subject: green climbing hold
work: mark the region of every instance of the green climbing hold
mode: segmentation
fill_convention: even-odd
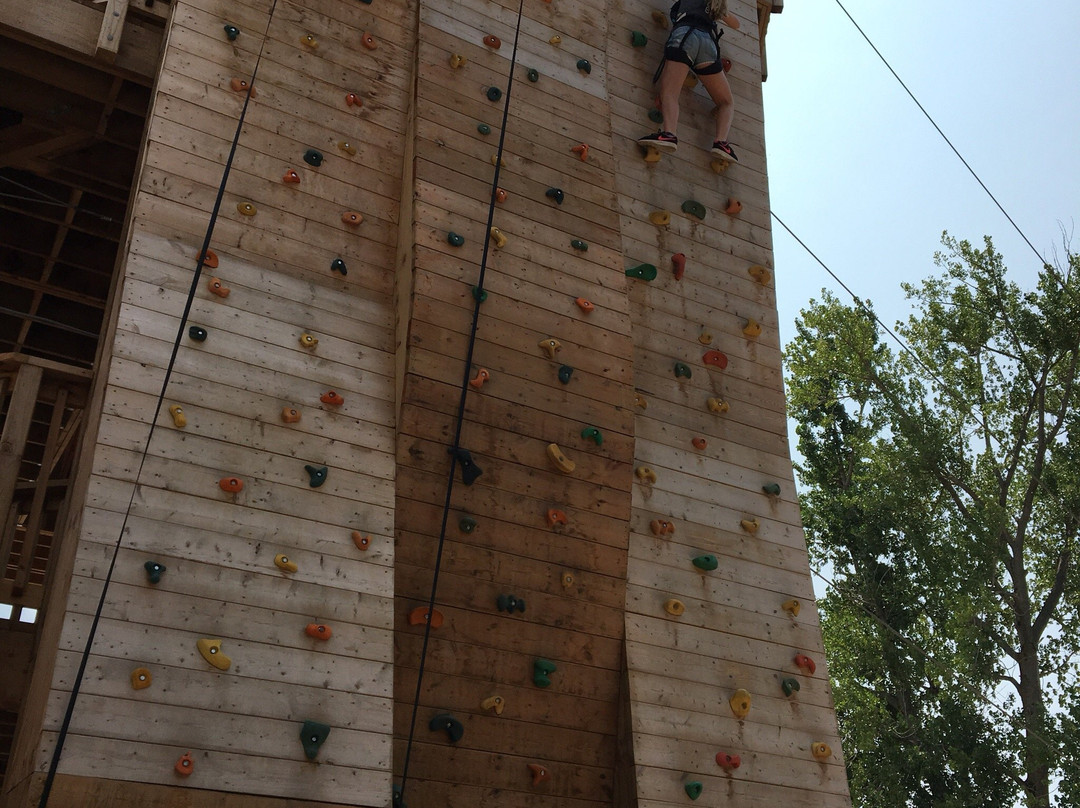
[[[786,678],[782,680],[781,685],[783,691],[785,695],[790,697],[793,693],[801,690],[801,686],[797,680],[793,678]]]
[[[308,149],[303,156],[304,161],[313,167],[318,167],[322,164],[324,157],[320,152],[314,149]]]
[[[718,560],[714,554],[704,554],[693,559],[692,563],[695,567],[704,571],[715,571],[718,567]]]
[[[485,302],[488,296],[488,292],[482,289],[478,286],[474,285],[472,288],[472,295],[474,299],[481,303]]]
[[[652,121],[656,123],[663,123],[663,115],[659,108],[651,108],[648,113],[648,118]]]
[[[313,488],[320,487],[326,481],[328,473],[328,466],[323,466],[305,465],[305,469],[309,475],[309,486]]]
[[[206,329],[198,326],[191,326],[188,332],[189,338],[198,342],[202,342],[207,339],[208,333]]]
[[[563,365],[559,368],[558,377],[561,383],[568,384],[573,373],[573,368],[568,365]]]
[[[545,196],[554,200],[557,204],[561,205],[565,199],[565,195],[561,188],[551,187],[545,192]]]
[[[458,247],[463,245],[465,240],[464,237],[452,231],[450,231],[447,236],[447,240],[449,244],[453,246]]]
[[[692,800],[697,800],[701,795],[703,791],[703,783],[699,781],[689,781],[684,784],[684,789],[688,797]]]
[[[480,134],[485,135],[489,135],[492,131],[490,126],[485,123],[481,123],[477,125],[477,130]]]
[[[647,43],[647,38],[644,33],[637,31],[631,31],[631,44],[635,47],[644,47]]]
[[[584,439],[592,439],[599,447],[603,442],[603,436],[601,432],[598,428],[590,426],[581,431],[581,437]]]
[[[476,519],[470,516],[463,516],[459,521],[459,528],[463,534],[472,534],[479,524]]]
[[[590,63],[587,59],[579,59],[577,62],[577,69],[581,70],[587,74],[591,74],[592,67]]]
[[[339,273],[344,276],[347,275],[347,266],[343,259],[339,258],[335,258],[331,263],[331,270]]]
[[[534,83],[539,81],[540,75],[538,71],[534,68],[529,68],[526,74],[529,81]]]
[[[548,660],[541,658],[534,659],[534,671],[533,678],[534,684],[538,687],[545,688],[551,685],[550,675],[557,670],[555,664]]]
[[[148,579],[152,584],[156,584],[160,582],[161,576],[166,570],[165,566],[155,561],[148,561],[144,563],[144,568],[147,574]]]
[[[493,86],[489,86],[486,91],[486,96],[489,100],[494,101],[500,100],[502,96],[502,92],[500,88]]]
[[[781,486],[777,483],[770,483],[762,486],[762,490],[767,494],[773,496],[779,496],[781,493]]]
[[[501,594],[496,597],[496,603],[497,609],[501,612],[511,613],[517,611],[521,613],[525,612],[526,606],[525,601],[512,595]]]
[[[300,737],[306,757],[310,760],[314,760],[317,756],[321,745],[326,741],[331,729],[328,725],[308,720],[305,720],[300,732]]]
[[[647,281],[653,281],[657,276],[657,269],[654,265],[648,264],[641,264],[625,271],[625,276],[636,278]]]
[[[687,200],[682,203],[681,208],[684,212],[697,218],[703,220],[706,215],[706,209],[702,203],[692,200]]]
[[[229,41],[235,41],[240,34],[240,30],[237,26],[230,24],[225,24],[224,30]]]
[[[680,377],[690,379],[692,376],[692,372],[690,368],[687,364],[680,362],[676,362],[674,366],[674,375],[678,378]]]
[[[588,250],[588,244],[580,239],[575,239],[571,241],[571,245],[573,249],[583,252]]]

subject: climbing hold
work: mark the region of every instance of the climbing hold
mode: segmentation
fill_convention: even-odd
[[[684,791],[691,800],[697,800],[703,792],[703,784],[701,781],[693,780],[688,780],[684,782]]]
[[[465,485],[471,485],[481,476],[482,472],[479,466],[475,464],[468,450],[460,447],[448,449],[448,451],[460,465],[462,470],[462,478]]]
[[[730,773],[741,766],[741,759],[739,755],[724,752],[720,752],[714,757],[717,763],[724,771]]]
[[[668,16],[659,10],[654,10],[650,13],[655,24],[662,29],[667,30],[669,26]]]
[[[310,760],[314,760],[317,756],[321,746],[327,739],[331,729],[329,725],[305,719],[300,731],[300,737],[305,755]]]
[[[372,35],[367,32],[363,32],[361,36],[361,43],[366,49],[373,50],[378,47],[377,43]]]
[[[225,286],[219,278],[213,277],[208,282],[208,290],[214,295],[224,299],[228,297],[232,290]]]
[[[198,259],[205,267],[212,268],[217,268],[219,265],[219,258],[213,250],[208,249],[203,253],[199,254]]]
[[[229,41],[235,41],[241,33],[239,28],[232,24],[225,24],[223,28]]]
[[[740,525],[744,531],[752,535],[756,534],[760,525],[756,517],[751,519],[744,519],[740,520]]]
[[[648,405],[647,401],[644,396],[639,393],[635,392],[634,397],[634,405],[642,409],[646,409]]]
[[[489,231],[491,239],[493,242],[496,249],[502,249],[507,243],[507,238],[498,227],[492,226]]]
[[[686,262],[686,258],[685,254],[680,252],[673,255],[671,259],[673,270],[673,275],[676,280],[680,280],[684,277]]]
[[[647,43],[647,38],[644,33],[637,31],[631,31],[631,45],[634,47],[644,47]]]
[[[139,667],[132,670],[130,675],[131,687],[136,690],[140,690],[149,687],[152,683],[152,675],[148,668],[143,667]]]
[[[589,147],[586,143],[581,143],[571,148],[571,150],[575,155],[576,153],[581,161],[586,161],[588,157]]]
[[[681,616],[685,611],[685,606],[683,602],[677,599],[672,598],[665,602],[664,609],[667,613],[673,616]]]
[[[363,222],[363,217],[360,213],[352,211],[346,211],[342,213],[341,218],[342,223],[352,226],[357,226]]]
[[[576,305],[586,314],[593,312],[595,308],[594,304],[585,298],[579,297],[575,299]]]
[[[549,44],[554,45],[559,45],[562,41],[561,36],[557,35],[553,35],[549,40]]]
[[[560,342],[553,338],[544,338],[537,344],[547,355],[549,359],[555,359],[555,355],[562,347]]]
[[[470,516],[462,516],[459,521],[459,528],[462,533],[469,534],[473,533],[479,524],[476,519]]]
[[[359,96],[355,93],[349,92],[351,93],[346,94],[345,99],[346,104],[350,107],[354,106],[361,107],[363,103]]]
[[[278,553],[274,558],[274,565],[283,571],[291,573],[298,571],[298,565],[284,554]]]
[[[707,407],[710,412],[719,414],[728,412],[730,408],[728,402],[716,397],[707,398]]]
[[[811,744],[811,753],[814,758],[819,761],[825,761],[831,758],[832,754],[831,746],[823,742],[816,742]]]
[[[796,599],[789,599],[782,604],[781,607],[784,611],[788,612],[792,617],[797,617],[801,609],[801,603]]]
[[[565,199],[565,195],[562,189],[555,187],[551,187],[546,190],[545,195],[547,197],[554,200],[557,204],[561,205]]]
[[[695,217],[700,220],[704,219],[706,215],[706,209],[702,203],[692,200],[687,200],[682,203],[681,208],[683,212]]]
[[[572,573],[568,572],[564,572],[561,576],[561,583],[564,589],[573,586],[574,582],[574,577]]]
[[[725,172],[729,166],[731,164],[725,160],[717,160],[710,160],[710,167],[714,173],[721,174]]]
[[[675,527],[672,522],[665,520],[655,519],[650,522],[650,528],[653,534],[658,536],[675,534]]]
[[[687,364],[680,362],[676,362],[674,365],[674,375],[678,378],[686,378],[688,379],[692,378],[692,371]]]
[[[576,464],[567,458],[557,444],[553,443],[548,445],[547,449],[547,453],[549,457],[558,470],[568,474],[573,472],[576,468]]]
[[[486,97],[491,101],[496,101],[500,100],[502,96],[502,92],[500,88],[493,86],[489,86],[486,90]]]
[[[729,73],[734,63],[728,58],[725,57],[721,59],[721,64],[723,72],[725,73]]]
[[[692,73],[688,73],[685,78],[683,82],[683,88],[690,89],[694,88],[698,81],[696,74]]]
[[[309,487],[315,488],[323,485],[327,479],[328,471],[328,466],[316,466],[308,464],[303,467],[309,476]]]
[[[308,349],[313,349],[318,345],[319,341],[317,338],[307,332],[301,334],[298,340],[301,347]]]
[[[508,198],[508,194],[506,190],[498,186],[495,191],[495,198],[496,202],[500,203],[504,203]]]
[[[344,276],[346,276],[348,272],[346,262],[341,258],[339,257],[332,260],[330,267],[332,272],[337,272]]]
[[[713,350],[705,353],[702,358],[704,364],[722,369],[725,369],[728,365],[728,357],[723,353],[717,350]]]
[[[584,439],[592,439],[596,445],[599,446],[603,444],[603,436],[600,430],[595,427],[589,426],[581,431],[581,437]]]
[[[797,654],[794,658],[794,663],[800,668],[812,676],[816,673],[816,664],[813,659],[804,654]]]
[[[233,91],[238,92],[245,92],[249,93],[250,97],[255,97],[256,93],[254,87],[246,80],[236,77],[235,77],[230,80],[230,86]]]
[[[590,62],[586,59],[582,58],[577,61],[576,66],[578,70],[582,71],[587,74],[591,74],[592,67]]]
[[[762,486],[762,490],[767,494],[771,496],[780,496],[781,492],[781,486],[777,483],[769,483]]]
[[[236,207],[239,213],[245,216],[254,216],[257,212],[256,207],[250,202],[239,202]]]
[[[789,697],[793,695],[793,693],[800,691],[801,687],[800,683],[795,678],[788,677],[781,680],[781,687],[784,694]]]
[[[324,624],[314,623],[309,623],[305,628],[305,634],[310,637],[324,641],[329,640],[332,636],[332,629],[328,626]]]
[[[496,715],[502,715],[505,704],[504,698],[500,695],[494,695],[484,699],[481,703],[481,708],[485,710],[494,710]]]
[[[487,135],[491,133],[491,128],[488,124],[484,123],[477,124],[477,131],[482,135]]]
[[[657,475],[652,469],[646,466],[640,466],[635,470],[635,474],[639,480],[653,484],[657,483]]]
[[[710,554],[706,554],[693,558],[692,563],[695,567],[704,571],[715,571],[718,567],[718,560],[715,555]]]
[[[450,742],[455,743],[463,737],[464,727],[461,722],[456,719],[449,713],[436,714],[429,722],[429,729],[433,731],[445,731]]]
[[[557,669],[556,665],[550,661],[542,658],[538,658],[534,660],[533,675],[533,682],[538,687],[544,688],[549,687],[552,683],[550,677]]]
[[[312,34],[308,34],[300,38],[300,43],[314,50],[318,48],[319,43],[316,37]]]
[[[648,118],[655,123],[663,123],[663,114],[659,109],[654,107],[648,111]],[[651,150],[656,153],[658,160],[660,152],[654,148]]]
[[[221,651],[222,640],[218,639],[202,638],[197,640],[197,648],[199,652],[206,661],[214,667],[222,671],[228,670],[231,665],[231,660]]]
[[[461,54],[453,53],[449,59],[449,64],[452,69],[459,69],[467,63],[467,58]]]
[[[315,149],[311,148],[306,151],[303,156],[303,161],[313,167],[318,167],[322,164],[324,157],[322,153]]]
[[[320,402],[333,406],[340,406],[344,404],[345,400],[340,394],[333,390],[323,393],[320,397]]]
[[[669,211],[662,210],[651,211],[648,217],[653,224],[659,226],[666,226],[670,224],[671,215]]]
[[[337,142],[337,148],[351,156],[355,156],[357,152],[357,147],[350,142],[345,140]]]
[[[771,281],[772,275],[771,271],[765,267],[760,265],[752,265],[747,269],[748,274],[757,282],[762,285],[766,285]]]
[[[526,608],[525,601],[512,595],[499,595],[496,600],[497,609],[501,612],[511,613],[514,611],[524,613]]]
[[[447,236],[447,240],[449,244],[456,247],[464,245],[464,237],[458,234],[451,231]]]
[[[571,247],[576,250],[584,252],[588,250],[588,244],[582,240],[578,239],[573,239],[571,242]]]
[[[469,383],[474,389],[480,390],[485,382],[490,379],[490,372],[484,368],[479,368],[477,374]]]
[[[701,344],[706,345],[712,344],[713,337],[712,333],[708,331],[703,329],[699,335],[698,340]]]
[[[148,579],[151,584],[156,584],[160,582],[162,574],[166,571],[166,567],[158,562],[150,560],[152,561],[146,561],[143,566],[147,574]]]
[[[743,334],[749,338],[757,338],[761,333],[762,329],[760,324],[752,318],[749,318],[743,328]]]
[[[691,443],[693,447],[698,450],[703,450],[707,448],[708,444],[707,440],[703,437],[697,436],[691,439]]]
[[[482,41],[484,45],[494,49],[499,49],[501,46],[501,40],[496,36],[489,34],[484,36]]]
[[[190,752],[185,752],[176,762],[174,765],[174,771],[181,776],[186,777],[190,775],[194,769],[194,763]]]
[[[738,215],[742,209],[742,205],[740,201],[734,198],[729,198],[724,211],[727,215],[732,216]]]
[[[370,545],[371,537],[367,535],[365,535],[358,531],[352,531],[351,535],[355,545],[359,550],[366,551]]]
[[[647,163],[658,163],[661,159],[661,152],[654,146],[647,145],[641,147],[644,153],[644,161]]]
[[[531,68],[526,71],[526,76],[529,81],[535,83],[539,81],[540,75],[537,69]]]
[[[574,368],[568,365],[561,365],[558,371],[558,377],[561,383],[568,384],[571,379]]]
[[[657,268],[653,265],[643,263],[624,271],[626,276],[648,281],[654,280],[657,275]]]
[[[178,405],[173,405],[168,407],[168,411],[173,421],[174,425],[178,428],[184,428],[187,424],[186,416],[182,407]]]
[[[735,691],[729,700],[729,705],[733,713],[737,718],[742,719],[746,718],[750,710],[752,700],[751,695],[747,690],[740,688]]]
[[[540,764],[530,763],[526,765],[532,775],[532,785],[535,787],[541,783],[550,779],[550,774],[548,768]]]
[[[549,508],[546,513],[546,520],[549,527],[553,527],[557,524],[567,525],[567,515],[563,511],[553,508]]]
[[[243,480],[237,477],[226,477],[219,480],[219,487],[224,491],[228,493],[238,493],[243,490],[244,484]]]

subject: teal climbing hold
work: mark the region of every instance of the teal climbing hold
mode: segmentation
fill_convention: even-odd
[[[485,135],[489,135],[492,131],[490,126],[485,123],[481,123],[477,125],[477,130],[480,134]]]
[[[339,273],[343,276],[347,275],[347,266],[343,259],[339,258],[334,259],[331,263],[331,270]]]
[[[656,123],[661,123],[663,120],[663,115],[659,108],[651,108],[648,113],[648,118],[652,121]]]
[[[697,218],[703,220],[706,215],[706,209],[702,203],[692,200],[687,200],[682,203],[681,208],[684,212]]]
[[[201,343],[207,339],[208,334],[207,329],[194,325],[189,328],[188,334],[190,339]]]
[[[310,165],[314,167],[319,167],[322,163],[324,159],[323,155],[318,150],[312,149],[308,149],[303,156],[303,160]]]
[[[230,24],[224,25],[224,30],[229,41],[235,41],[240,34],[240,30],[237,26]]]
[[[526,74],[529,81],[534,83],[539,81],[540,75],[538,71],[534,68],[529,68]]]
[[[309,720],[305,720],[300,732],[300,736],[305,754],[309,760],[313,760],[317,757],[320,747],[327,739],[331,729],[329,725]]]
[[[568,384],[573,373],[573,368],[568,365],[562,365],[558,371],[558,377],[561,383]]]
[[[485,302],[488,296],[488,292],[482,289],[477,285],[472,286],[472,295],[474,299],[481,303]]]
[[[464,237],[452,231],[450,231],[447,236],[447,240],[450,245],[457,247],[463,245],[465,240]]]
[[[398,784],[392,784],[392,808],[406,808],[406,805],[403,799],[403,795],[402,786]],[[370,2],[370,0],[365,1]]]
[[[781,486],[777,483],[770,483],[762,486],[762,490],[767,494],[773,496],[779,496],[781,493]]]
[[[550,675],[558,669],[553,662],[542,658],[538,658],[534,660],[534,669],[533,678],[534,684],[538,687],[545,688],[551,685]]]
[[[561,205],[565,199],[565,195],[562,189],[555,187],[551,187],[545,192],[545,196],[554,200],[557,204]]]
[[[476,519],[470,516],[463,516],[459,521],[459,528],[463,533],[472,534],[478,525],[478,523]]]
[[[697,568],[706,571],[715,571],[718,567],[718,560],[716,556],[712,554],[704,554],[693,559],[692,564]]]
[[[463,737],[464,728],[461,722],[456,719],[449,713],[443,713],[433,717],[429,723],[429,729],[433,731],[445,731],[450,742],[455,743]]]
[[[304,467],[309,475],[309,486],[313,488],[319,487],[323,485],[327,478],[328,470],[328,466],[316,466],[308,464]]]
[[[596,445],[600,446],[603,442],[603,436],[600,430],[595,427],[589,426],[582,430],[581,435],[582,439],[590,439],[594,441]]]
[[[655,279],[657,275],[657,269],[654,265],[648,264],[641,264],[625,271],[625,276],[641,279],[647,281],[651,281]]]
[[[493,86],[489,86],[486,91],[486,96],[489,100],[494,101],[500,100],[502,96],[502,92],[500,88]]]
[[[581,70],[587,74],[591,74],[592,67],[590,63],[587,59],[579,59],[577,62],[577,69]]]
[[[513,613],[515,610],[524,614],[526,607],[524,599],[518,598],[512,595],[500,594],[496,600],[497,609],[501,612]]]
[[[631,44],[635,47],[644,47],[647,43],[647,38],[645,34],[639,31],[631,31]]]
[[[571,245],[573,249],[584,252],[588,250],[588,244],[582,240],[578,239],[571,240]]]
[[[154,561],[148,561],[144,563],[144,568],[147,574],[149,582],[153,584],[159,583],[161,579],[161,575],[166,571],[166,567],[158,562]]]
[[[674,373],[677,378],[681,377],[689,379],[692,377],[692,372],[690,368],[687,364],[680,362],[676,362],[674,366]]]
[[[703,791],[703,783],[699,781],[689,781],[684,784],[684,789],[688,797],[692,800],[697,800],[701,795]]]
[[[785,695],[790,697],[793,693],[801,690],[801,686],[797,679],[791,678],[786,678],[781,681],[782,689]]]

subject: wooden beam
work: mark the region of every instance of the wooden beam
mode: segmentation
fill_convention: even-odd
[[[0,514],[7,514],[10,508],[20,465],[32,418],[34,408],[43,373],[42,367],[31,365],[23,365],[19,370],[12,393],[0,441]]]
[[[107,4],[97,40],[96,57],[101,60],[112,63],[117,55],[130,0],[107,0]]]

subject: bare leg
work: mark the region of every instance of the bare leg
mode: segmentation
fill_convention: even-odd
[[[733,96],[726,76],[722,71],[714,74],[699,76],[701,82],[717,107],[716,124],[716,141],[727,141],[734,113]]]
[[[683,63],[666,59],[658,84],[658,90],[660,101],[660,108],[663,118],[662,129],[676,135],[679,116],[679,96],[686,76],[689,71],[689,66]]]

